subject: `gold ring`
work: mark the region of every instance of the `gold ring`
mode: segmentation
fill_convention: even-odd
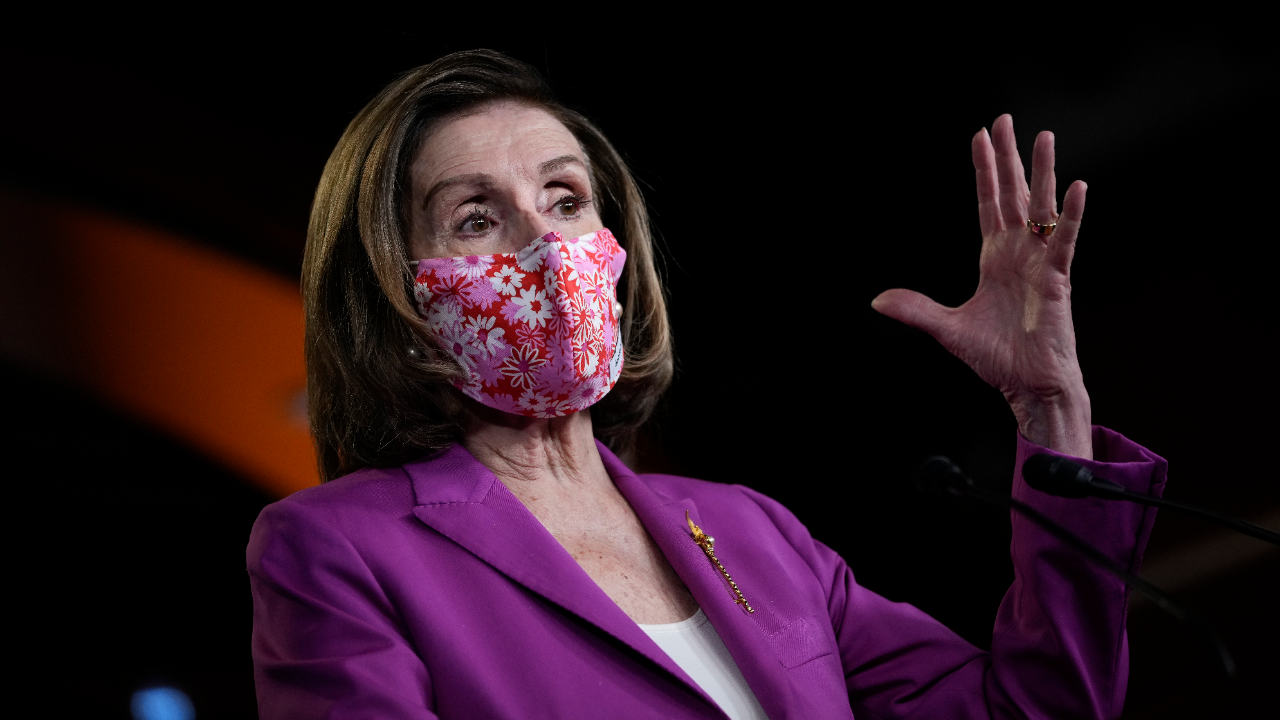
[[[1056,228],[1056,223],[1045,224],[1041,224],[1028,220],[1027,223],[1027,228],[1032,232],[1047,237],[1053,234]]]

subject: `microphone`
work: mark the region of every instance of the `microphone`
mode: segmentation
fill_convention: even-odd
[[[1130,572],[1095,547],[1030,506],[1007,495],[980,488],[953,461],[943,456],[935,456],[927,459],[916,471],[914,480],[917,490],[925,495],[950,499],[969,498],[989,504],[1010,508],[1030,520],[1065,544],[1072,547],[1096,565],[1116,577],[1193,630],[1213,649],[1220,671],[1227,677],[1234,677],[1236,666],[1234,660],[1219,634],[1199,613],[1184,605],[1163,590]]]
[[[1066,458],[1041,454],[1035,454],[1028,458],[1023,464],[1023,476],[1030,487],[1055,496],[1072,498],[1095,497],[1126,500],[1146,505],[1176,510],[1220,524],[1247,535],[1280,546],[1280,534],[1255,524],[1211,510],[1142,493],[1131,492],[1121,485],[1097,476],[1081,465]]]

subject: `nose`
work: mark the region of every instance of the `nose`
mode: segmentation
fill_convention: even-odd
[[[534,199],[530,198],[521,202],[516,209],[515,215],[509,225],[510,234],[503,239],[512,245],[508,251],[513,253],[526,246],[534,240],[548,233],[553,229],[548,219],[539,212]]]

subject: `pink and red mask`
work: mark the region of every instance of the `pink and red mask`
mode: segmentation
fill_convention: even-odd
[[[619,331],[620,306],[616,300],[616,287],[627,255],[609,230],[604,229],[567,241],[557,232],[547,233],[516,253],[419,260],[414,291],[418,310],[442,350],[453,357],[468,376],[455,384],[469,397],[498,410],[534,417],[560,417],[592,406],[616,384],[624,360]]]

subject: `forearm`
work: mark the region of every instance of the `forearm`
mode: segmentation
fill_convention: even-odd
[[[992,670],[988,678],[997,706],[1004,704],[1033,717],[1116,718],[1123,705],[1128,666],[1125,620],[1128,591],[1125,585],[1018,514],[1014,514],[1012,543],[1015,583],[1002,603],[993,638]],[[1015,471],[1013,495],[1079,536],[1123,566],[1136,573],[1155,516],[1153,509],[1126,503],[1092,498],[1057,498],[1032,489],[1022,481],[1020,471]],[[1098,460],[1084,463],[1090,469],[1135,491],[1159,494],[1163,488],[1166,465],[1162,458],[1106,429],[1096,427],[1091,444],[1097,448]],[[1017,465],[1031,455],[1049,449],[1019,438]]]

